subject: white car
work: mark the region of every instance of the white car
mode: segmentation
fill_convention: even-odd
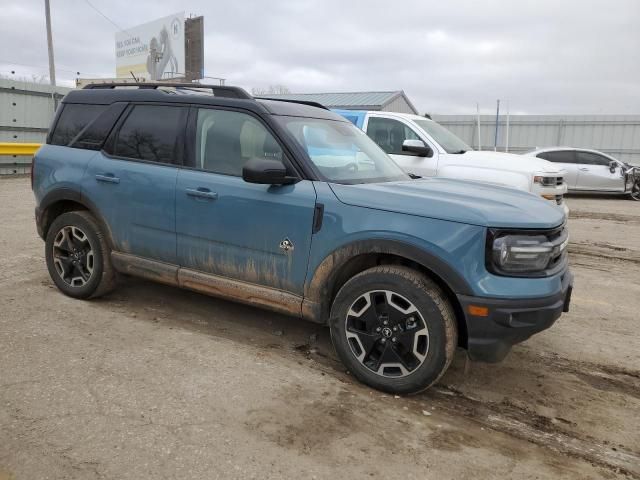
[[[567,147],[549,147],[535,150],[525,154],[550,161],[567,171],[565,178],[570,192],[621,194],[628,194],[633,200],[640,200],[640,185],[634,182],[636,177],[632,174],[633,167],[605,153],[595,150]]]
[[[531,192],[559,205],[568,214],[563,197],[567,190],[567,185],[564,180],[565,170],[559,166],[546,160],[505,153],[489,151],[475,151],[456,136],[448,130],[429,118],[409,114],[375,111],[333,110],[348,119],[365,132],[408,173],[424,177],[433,176],[470,180],[510,187]]]

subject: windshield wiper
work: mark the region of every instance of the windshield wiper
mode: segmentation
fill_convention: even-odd
[[[408,176],[412,179],[418,179],[422,178],[422,176],[416,175],[412,173],[408,173]]]
[[[454,152],[450,152],[453,154],[462,154],[466,153],[467,150],[462,149]]]

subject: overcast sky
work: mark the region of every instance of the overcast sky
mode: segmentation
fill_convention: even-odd
[[[88,0],[105,15],[123,29],[180,11],[205,16],[205,74],[227,78],[227,83],[247,88],[283,84],[293,92],[371,91],[403,89],[421,113],[474,113],[477,101],[485,114],[495,109],[495,99],[509,100],[511,113],[608,113],[640,113],[640,0],[437,1],[417,0],[356,1],[340,0],[231,0]],[[114,34],[118,29],[83,0],[51,0],[54,46],[59,83],[71,85],[77,70],[85,77],[115,76]],[[48,75],[44,0],[2,0],[0,23],[0,74],[17,76]]]

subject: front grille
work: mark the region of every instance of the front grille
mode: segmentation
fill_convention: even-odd
[[[542,180],[542,185],[545,186],[549,187],[554,186],[560,186],[562,185],[564,181],[563,177],[543,177]]]
[[[547,267],[548,270],[552,270],[567,258],[568,232],[566,226],[564,226],[560,229],[555,230],[557,231],[548,234],[549,242],[554,246],[554,254]]]

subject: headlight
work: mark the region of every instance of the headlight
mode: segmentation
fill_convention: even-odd
[[[541,232],[531,231],[526,232],[490,230],[488,238],[487,264],[492,272],[504,275],[513,275],[534,274],[541,275],[552,274],[563,265],[566,255],[566,248],[568,244],[568,234],[564,228]]]

